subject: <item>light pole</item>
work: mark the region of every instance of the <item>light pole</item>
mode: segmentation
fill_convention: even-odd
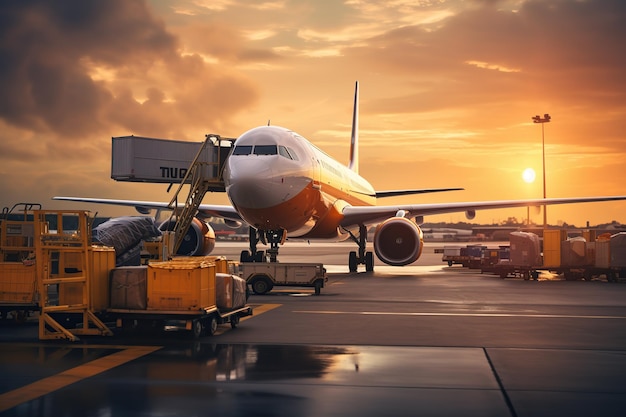
[[[544,124],[550,122],[551,116],[547,113],[542,117],[538,115],[532,117],[533,123],[540,123],[542,128],[542,162],[543,184],[543,198],[546,199],[546,179],[545,156],[545,145]],[[547,218],[546,205],[544,205],[543,210],[544,230],[547,229]]]

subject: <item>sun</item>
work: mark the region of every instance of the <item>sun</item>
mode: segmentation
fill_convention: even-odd
[[[531,183],[535,181],[536,175],[535,171],[531,168],[528,168],[523,171],[522,176],[523,180],[527,183]]]

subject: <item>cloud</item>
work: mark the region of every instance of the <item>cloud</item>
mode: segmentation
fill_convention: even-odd
[[[54,133],[58,139],[72,141],[108,131],[113,127],[139,132],[158,126],[161,135],[190,128],[203,129],[213,121],[221,120],[253,103],[256,98],[256,91],[245,78],[207,65],[198,55],[182,56],[178,38],[167,30],[163,21],[154,16],[143,2],[116,0],[102,2],[94,0],[65,2],[42,1],[3,3],[0,19],[0,83],[4,96],[0,106],[0,118],[10,125],[43,133]],[[235,93],[237,100],[231,98]]]
[[[619,1],[572,1],[564,0],[546,1],[528,0],[516,10],[498,8],[503,2],[478,2],[478,7],[466,8],[445,19],[435,28],[420,24],[394,28],[367,41],[367,45],[343,50],[345,58],[357,61],[360,66],[385,74],[389,79],[407,82],[407,94],[382,97],[368,107],[371,112],[392,114],[465,109],[466,116],[477,115],[472,119],[484,124],[484,114],[502,114],[502,106],[511,106],[510,114],[528,110],[529,103],[542,103],[564,112],[592,113],[596,111],[623,112],[626,101],[626,55],[619,53],[626,35],[626,5]],[[612,118],[613,131],[619,122],[620,118]]]

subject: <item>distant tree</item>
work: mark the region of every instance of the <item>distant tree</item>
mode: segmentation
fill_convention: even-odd
[[[508,217],[506,221],[502,222],[502,225],[505,226],[520,226],[523,224],[521,223],[520,223],[516,217]]]

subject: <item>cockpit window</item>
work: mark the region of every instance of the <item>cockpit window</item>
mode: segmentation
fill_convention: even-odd
[[[290,152],[289,151],[286,147],[281,145],[278,149],[280,155],[288,159],[294,159]]]
[[[292,159],[297,161],[299,160],[297,155],[293,149],[291,148],[287,148],[287,150],[290,155]]]
[[[256,145],[254,148],[254,154],[259,155],[275,155],[278,153],[276,145]]]
[[[233,151],[233,155],[249,155],[252,151],[253,146],[241,145],[240,146],[236,146]]]
[[[278,154],[288,159],[297,161],[299,160],[294,150],[281,145],[280,146],[274,145],[258,145],[254,146],[250,145],[239,145],[234,148],[232,155],[248,155],[252,154],[257,155],[274,155]]]

